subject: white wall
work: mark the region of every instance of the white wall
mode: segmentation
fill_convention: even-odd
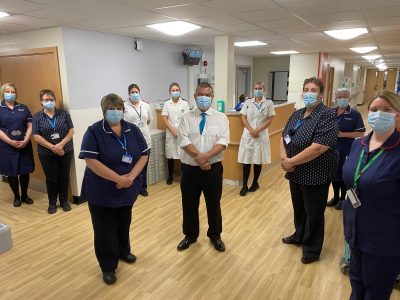
[[[304,103],[301,97],[304,79],[319,75],[318,74],[318,69],[319,55],[317,52],[312,54],[294,54],[290,56],[289,80],[288,97],[288,101],[296,102],[295,107],[298,108],[304,107]]]

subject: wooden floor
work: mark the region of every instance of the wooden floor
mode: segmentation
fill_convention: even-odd
[[[14,246],[11,250],[0,254],[0,299],[244,299],[348,299],[350,292],[348,277],[339,272],[339,263],[342,253],[343,242],[342,213],[332,208],[326,210],[326,235],[320,262],[305,266],[300,262],[301,248],[282,244],[281,237],[293,233],[293,214],[287,183],[279,166],[274,166],[263,174],[260,181],[262,189],[245,197],[239,197],[239,187],[224,186],[222,204],[224,232],[222,236],[227,248],[224,254],[214,250],[206,237],[207,223],[204,200],[201,204],[201,232],[198,242],[182,253],[175,249],[181,238],[181,201],[178,181],[169,187],[163,182],[150,187],[148,198],[139,198],[133,209],[133,223],[131,227],[131,243],[133,252],[139,258],[133,266],[121,262],[117,271],[117,284],[108,287],[103,283],[93,248],[93,234],[87,204],[73,205],[72,211],[64,213],[60,210],[54,215],[48,215],[46,195],[32,190],[29,195],[36,201],[34,205],[23,205],[18,208],[12,207],[12,195],[7,184],[0,183],[0,221],[11,226]],[[391,300],[400,299],[400,293],[394,290]]]

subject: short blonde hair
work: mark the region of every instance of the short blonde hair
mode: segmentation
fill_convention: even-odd
[[[5,89],[9,88],[7,87],[11,87],[15,90],[15,94],[17,95],[17,91],[16,86],[12,83],[4,83],[1,87],[0,91],[1,95],[0,94],[1,100],[4,100],[4,93]]]
[[[261,81],[258,81],[254,83],[254,87],[257,85],[261,85],[262,86],[264,91],[266,90],[265,84]]]
[[[393,108],[397,111],[400,112],[400,96],[397,94],[393,92],[389,91],[384,91],[382,94],[378,95],[373,99],[369,102],[368,106],[368,110],[369,110],[371,105],[375,100],[379,98],[383,99]]]
[[[104,116],[106,113],[107,109],[111,106],[119,108],[122,108],[123,111],[125,111],[123,99],[119,96],[116,94],[112,93],[105,96],[101,99],[101,106],[103,114]]]

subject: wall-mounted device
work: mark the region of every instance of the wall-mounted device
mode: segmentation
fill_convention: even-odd
[[[144,50],[143,49],[143,42],[140,40],[135,40],[134,42],[135,50],[140,51]]]
[[[185,49],[182,53],[182,55],[184,59],[184,65],[198,65],[200,62],[203,52],[202,50],[189,49]]]

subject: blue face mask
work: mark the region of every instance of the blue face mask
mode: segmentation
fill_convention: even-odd
[[[51,110],[55,108],[55,101],[45,101],[43,100],[42,104],[44,108],[49,109],[47,110]]]
[[[122,120],[123,116],[123,111],[121,110],[108,110],[106,111],[106,115],[105,117],[107,121],[111,124],[116,124],[120,122]]]
[[[172,98],[176,98],[180,97],[180,92],[179,91],[177,92],[171,92],[170,94]]]
[[[140,99],[140,94],[138,93],[131,93],[129,96],[130,101],[135,102],[139,101]]]
[[[372,129],[378,133],[382,133],[387,131],[395,125],[395,114],[393,113],[378,111],[374,112],[369,112],[368,115],[368,122]]]
[[[212,98],[207,96],[196,96],[196,103],[197,107],[201,110],[207,110],[211,105]]]
[[[337,101],[338,107],[343,108],[347,108],[349,103],[349,100],[346,98],[338,98]]]
[[[4,100],[11,103],[12,101],[13,103],[16,99],[16,94],[14,93],[4,93]]]
[[[304,103],[306,107],[313,107],[317,102],[318,95],[319,94],[315,93],[308,92],[303,94]]]
[[[256,88],[253,92],[254,96],[257,97],[262,97],[263,95],[263,90],[256,90]]]

